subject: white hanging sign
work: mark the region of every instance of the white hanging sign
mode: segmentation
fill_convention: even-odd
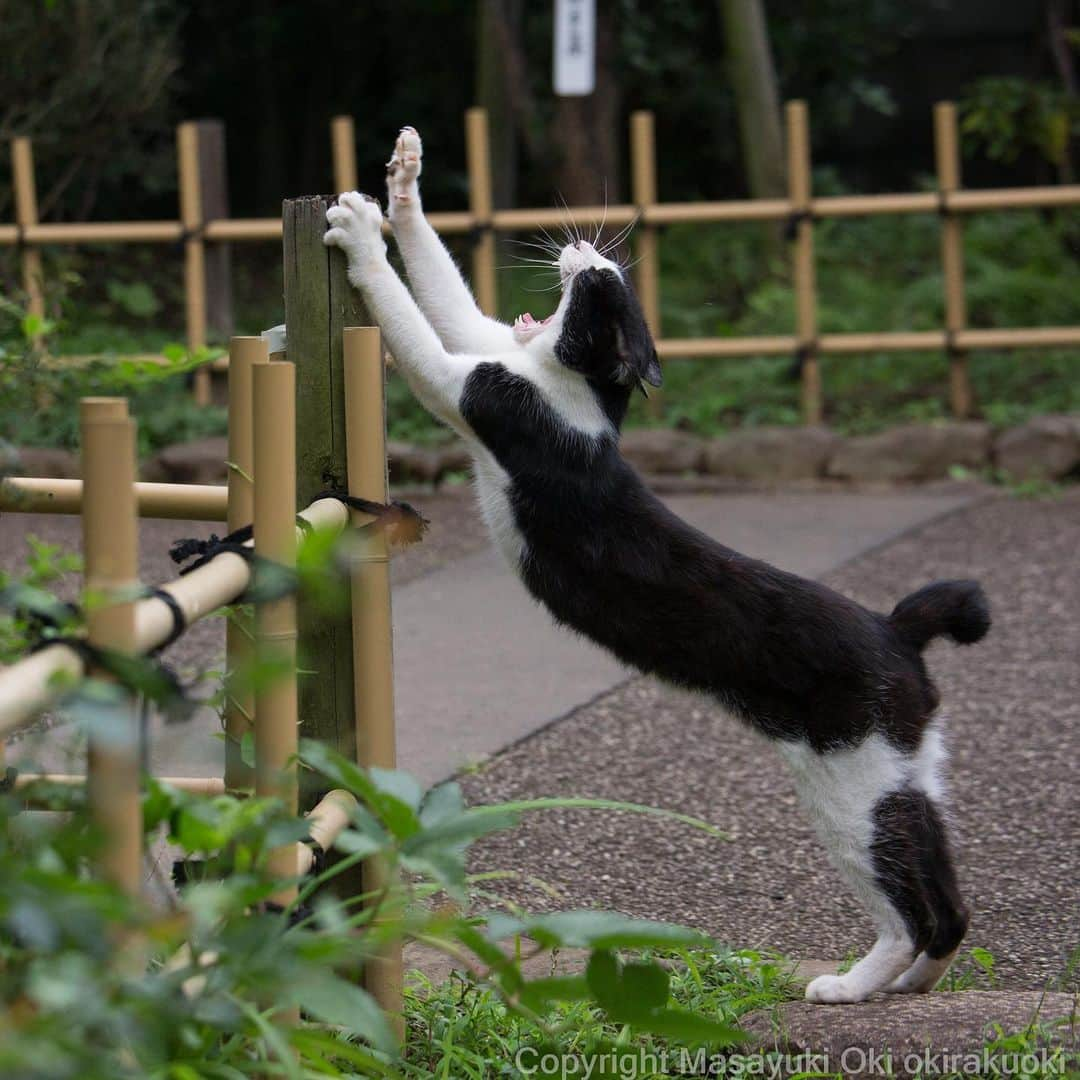
[[[555,94],[562,96],[585,96],[593,93],[595,86],[595,33],[596,23],[595,0],[555,0],[553,81]]]

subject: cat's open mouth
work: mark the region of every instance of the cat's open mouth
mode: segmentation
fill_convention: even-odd
[[[528,339],[539,333],[554,317],[554,313],[541,320],[537,320],[528,312],[524,312],[517,317],[513,325],[514,333],[519,340]]]

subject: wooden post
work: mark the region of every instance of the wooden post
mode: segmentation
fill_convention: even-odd
[[[360,765],[396,768],[396,738],[394,714],[390,572],[386,535],[381,531],[368,538],[364,547],[356,553],[351,583],[357,750]],[[349,494],[384,503],[388,497],[384,364],[380,330],[374,327],[355,327],[344,331],[345,393]],[[401,1042],[405,1037],[402,992],[402,958],[400,945],[394,945],[365,969],[365,985],[396,1026]],[[386,881],[386,870],[379,860],[370,860],[364,867],[364,892],[377,893]],[[366,517],[353,511],[353,524],[362,524]]]
[[[285,201],[283,206],[285,301],[288,358],[296,365],[296,478],[299,507],[306,507],[318,492],[329,487],[347,491],[345,399],[342,344],[343,327],[369,323],[359,293],[348,285],[344,253],[324,246],[326,197],[308,197]],[[304,736],[323,740],[353,761],[356,757],[353,650],[349,612],[331,615],[301,600],[299,614],[301,660],[304,671],[299,687]],[[340,887],[346,896],[361,892],[360,873],[345,875]],[[311,806],[324,791],[303,791],[304,805]]]
[[[258,363],[251,368],[254,397],[254,464],[257,477],[254,494],[254,543],[256,554],[287,568],[296,567],[296,487],[293,466],[295,455],[295,368],[290,362]],[[280,665],[282,671],[256,694],[255,789],[259,797],[277,796],[294,816],[298,809],[296,753],[298,749],[297,646],[296,597],[291,594],[256,605],[257,651],[260,660]],[[271,852],[268,869],[277,877],[295,878],[298,872],[295,844],[285,844]],[[273,900],[288,905],[296,896],[295,884],[275,893]]]
[[[82,523],[87,608],[88,641],[92,646],[127,653],[136,651],[135,596],[138,579],[138,536],[135,491],[136,466],[135,423],[128,415],[125,399],[85,398],[80,403],[84,488]],[[100,832],[103,846],[99,862],[103,876],[133,897],[139,895],[141,883],[142,823],[138,727],[134,701],[128,701],[112,730],[92,732],[89,744],[88,767],[88,800],[93,821]]]
[[[950,370],[950,403],[953,416],[962,419],[971,414],[972,400],[967,355],[955,345],[954,337],[966,328],[967,319],[964,280],[963,226],[960,217],[947,207],[947,197],[959,189],[961,181],[961,167],[955,104],[951,102],[939,102],[934,107],[935,150],[941,218],[941,252],[944,286],[945,320]]]
[[[466,111],[466,147],[469,182],[469,202],[475,233],[472,262],[472,285],[480,308],[486,315],[497,315],[497,291],[495,273],[495,237],[492,226],[493,202],[490,151],[486,109],[475,107]]]
[[[229,208],[225,126],[220,119],[204,119],[195,122],[197,133],[197,159],[202,219],[206,222],[229,219]],[[208,333],[218,342],[226,342],[232,334],[234,327],[231,270],[231,245],[227,242],[214,242],[204,251],[205,271],[205,308]]]
[[[185,255],[184,282],[187,346],[194,351],[206,345],[206,282],[205,249],[203,235],[204,221],[200,188],[199,139],[198,125],[193,121],[180,124],[177,130],[177,146],[180,210]],[[211,403],[210,372],[203,365],[194,372],[194,393],[196,402],[202,406]]]
[[[37,199],[31,140],[27,137],[17,137],[12,140],[12,166],[16,224],[21,231],[38,224]],[[44,318],[45,308],[41,255],[39,249],[30,245],[24,245],[20,253],[23,288],[27,298],[28,312],[33,316]]]
[[[253,368],[268,361],[266,341],[259,337],[234,337],[230,342],[228,380],[228,455],[229,459],[227,517],[227,529],[230,533],[252,523],[254,516]],[[253,770],[242,761],[241,747],[243,738],[252,728],[254,704],[250,693],[242,693],[231,685],[233,675],[247,667],[251,660],[254,629],[249,618],[237,611],[230,618],[226,627],[226,693],[224,713],[226,740],[224,777],[226,790],[251,788],[254,777]]]
[[[654,114],[647,110],[638,110],[631,115],[632,198],[638,212],[642,213],[657,202],[657,183]],[[635,229],[636,285],[645,318],[654,339],[659,340],[662,334],[659,282],[658,228],[642,220]],[[651,389],[647,408],[651,416],[658,417],[663,411],[662,391]]]
[[[357,186],[357,175],[354,121],[351,115],[339,115],[330,120],[334,186],[335,194],[356,190]]]
[[[794,231],[792,253],[792,267],[796,306],[796,331],[798,356],[800,361],[802,409],[804,424],[819,424],[822,419],[822,395],[820,371],[817,353],[817,322],[813,230],[811,211],[811,159],[807,107],[805,101],[791,101],[786,104],[786,122],[789,196],[792,208]]]

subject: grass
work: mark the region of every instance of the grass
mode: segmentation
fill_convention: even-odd
[[[623,1072],[608,1075],[637,1076],[640,1080],[674,1075],[695,1061],[696,1048],[654,1035],[631,1036],[626,1029],[606,1023],[597,1006],[584,1001],[561,1005],[545,1019],[561,1035],[545,1042],[538,1041],[537,1029],[526,1027],[501,1004],[497,996],[470,978],[458,974],[437,986],[415,971],[406,982],[406,1006],[409,1034],[408,1075],[418,1077],[477,1078],[524,1075],[546,1052],[594,1064],[594,1071],[604,1064],[613,1043],[618,1049]],[[671,1004],[733,1023],[755,1009],[768,1008],[802,996],[788,966],[780,958],[749,950],[686,952],[649,957],[662,960],[671,970]],[[564,1075],[540,1071],[537,1075]]]
[[[408,1076],[480,1080],[496,1077],[524,1077],[529,1067],[539,1065],[541,1053],[555,1053],[563,1071],[535,1072],[530,1075],[568,1077],[583,1076],[591,1063],[594,1076],[622,1076],[640,1080],[656,1080],[672,1076],[780,1075],[778,1055],[761,1055],[737,1046],[726,1048],[723,1068],[716,1052],[649,1035],[636,1035],[607,1023],[595,1005],[583,1002],[562,1005],[545,1019],[561,1034],[541,1044],[535,1027],[527,1027],[503,1006],[495,993],[459,972],[438,986],[415,970],[407,977],[405,1002],[408,1027]],[[802,986],[793,979],[792,965],[777,955],[749,950],[718,950],[647,956],[662,960],[671,972],[671,1004],[736,1024],[750,1012],[802,999]],[[976,946],[957,962],[937,992],[996,989],[993,954]],[[1056,1028],[1036,1013],[1022,1032],[993,1031],[984,1049],[991,1059],[1035,1053]],[[1019,1073],[1032,1079],[1068,1075],[1069,1059],[1050,1057],[1047,1066]],[[610,1071],[609,1047],[618,1047],[620,1071]],[[992,1070],[964,1073],[968,1077],[999,1075]],[[713,1072],[700,1072],[702,1063]],[[841,1074],[814,1072],[825,1077]]]

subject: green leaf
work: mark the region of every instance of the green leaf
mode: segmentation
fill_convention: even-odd
[[[551,1002],[565,1002],[589,1000],[593,999],[593,993],[585,976],[555,976],[528,981],[518,992],[519,999],[526,1007],[541,1013]]]
[[[391,1057],[397,1057],[399,1050],[397,1041],[384,1014],[372,996],[363,989],[332,974],[311,972],[293,979],[288,991],[288,998],[306,1012],[325,1023],[339,1025],[358,1037],[364,1039],[377,1049]]]

